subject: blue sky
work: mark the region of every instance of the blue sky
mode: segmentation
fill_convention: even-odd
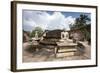
[[[89,19],[91,16],[91,14],[89,13],[75,12],[63,12],[57,11],[59,12],[51,11],[41,11],[27,10],[23,10],[22,16],[23,18],[22,17],[23,22],[22,20],[23,28],[25,31],[30,31],[34,30],[35,27],[40,27],[44,30],[50,30],[59,29],[63,29],[70,30],[69,25],[70,24],[74,24],[75,23],[75,19],[79,17],[81,13],[82,14],[88,15]]]
[[[90,13],[78,12],[60,12],[66,17],[71,16],[75,18],[79,17],[81,15],[79,14],[84,14],[89,16],[90,18]],[[49,13],[51,15],[55,12],[51,11],[47,11],[47,13]]]

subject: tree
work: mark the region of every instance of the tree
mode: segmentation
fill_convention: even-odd
[[[29,41],[30,39],[30,32],[28,31],[23,30],[23,42]]]
[[[81,14],[80,13],[80,17],[76,18],[75,23],[76,24],[70,24],[70,29],[75,29],[83,27],[86,25],[88,25],[88,22],[90,22],[90,18],[87,16],[89,15]]]
[[[91,36],[91,32],[87,31],[91,29],[90,26],[91,28],[90,24],[91,26],[90,21],[91,21],[89,17],[87,16],[89,15],[81,14],[80,15],[77,19],[76,17],[75,24],[70,24],[70,28],[71,30],[76,29],[80,29],[80,30],[83,34],[85,38],[83,39],[88,40],[92,38],[89,36]],[[89,27],[89,28],[88,29],[88,27]]]
[[[42,28],[40,27],[35,27],[35,28],[31,33],[31,37],[35,37],[36,31],[38,35],[38,37],[42,37],[41,36],[43,32]]]

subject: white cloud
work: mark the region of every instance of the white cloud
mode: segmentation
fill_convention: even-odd
[[[73,16],[68,16],[65,20],[65,22],[68,26],[65,25],[65,27],[69,28],[67,30],[71,29],[69,27],[70,24],[74,24],[75,22],[75,18],[71,17]]]
[[[63,15],[59,12],[54,12],[52,16],[51,15],[51,19],[47,27],[47,29],[52,29],[50,30],[57,29],[63,29],[65,23],[65,19],[64,15]]]
[[[69,30],[69,24],[73,24],[75,22],[75,18],[74,18],[71,16],[66,17],[60,12],[55,12],[51,15],[48,13],[44,11],[24,11],[23,16],[24,17],[23,20],[23,29],[27,30],[28,31],[32,31],[34,28],[35,27],[39,26],[43,29],[47,29],[51,30],[56,29],[63,29],[66,28],[64,29]]]
[[[74,24],[75,22],[75,18],[71,17],[73,16],[68,16],[66,19],[66,23],[70,24]]]

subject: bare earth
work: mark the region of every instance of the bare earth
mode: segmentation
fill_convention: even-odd
[[[55,58],[54,55],[54,50],[52,49],[43,48],[39,50],[35,51],[37,50],[34,51],[34,48],[30,48],[27,46],[31,44],[28,42],[27,43],[23,43],[23,55],[22,53],[23,57],[23,60],[22,58],[23,62],[37,62],[50,61],[58,61],[71,60],[81,60],[90,59],[87,57],[82,55],[78,55],[63,57],[59,57]]]

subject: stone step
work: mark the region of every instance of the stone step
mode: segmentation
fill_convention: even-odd
[[[71,49],[69,48],[70,49],[66,48],[68,49],[64,48],[62,48],[57,51],[59,52],[74,52],[78,50],[74,48]]]
[[[64,57],[73,56],[75,52],[68,52],[66,53],[58,53],[57,52],[56,57]]]

